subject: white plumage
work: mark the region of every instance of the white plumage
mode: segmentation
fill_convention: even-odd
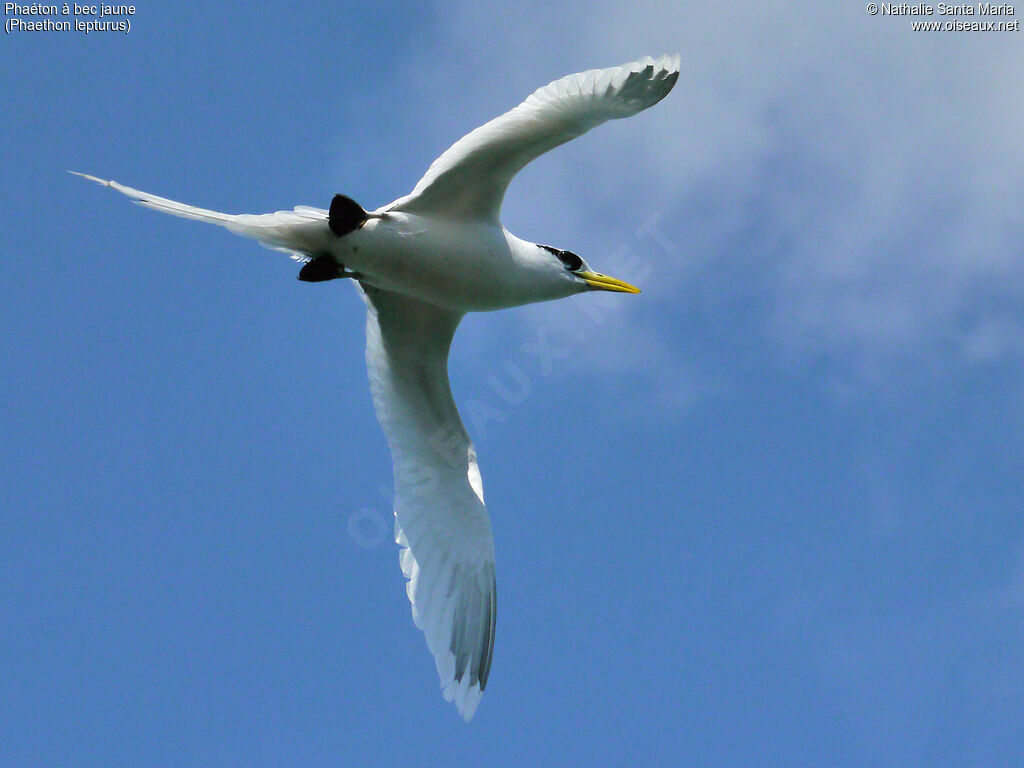
[[[443,692],[467,721],[473,716],[487,682],[493,652],[496,604],[494,543],[475,454],[448,387],[447,358],[453,335],[464,312],[504,308],[596,289],[638,293],[627,283],[596,273],[573,253],[520,240],[502,227],[499,216],[504,193],[515,174],[534,158],[610,119],[628,117],[659,102],[678,79],[679,56],[663,57],[567,76],[534,92],[520,105],[466,135],[436,159],[411,193],[371,213],[340,237],[327,209],[306,207],[262,215],[231,215],[194,207],[90,176],[78,174],[119,191],[148,208],[219,225],[300,260],[337,264],[337,277],[354,277],[367,307],[366,360],[375,409],[392,453],[394,467],[396,536],[415,623],[422,630],[437,667]]]

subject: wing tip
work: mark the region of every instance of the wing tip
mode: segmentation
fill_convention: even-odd
[[[656,63],[661,69],[670,73],[679,73],[681,66],[681,56],[678,52],[673,54],[664,54],[658,58]]]
[[[458,695],[455,702],[457,710],[465,722],[470,722],[474,716],[481,700],[482,700],[483,690],[477,683],[468,687],[461,699],[461,705]]]
[[[681,66],[681,56],[678,52],[673,54],[666,53],[656,57],[647,55],[625,64],[620,67],[632,72],[640,72],[647,68],[667,72],[678,72]]]
[[[453,680],[446,686],[443,692],[444,698],[453,704],[459,714],[465,722],[469,722],[474,717],[483,695],[483,689],[478,682],[470,682],[470,677],[466,674],[459,681]]]
[[[408,543],[405,533],[396,520],[395,538],[401,549],[399,560],[403,575],[406,579],[406,594],[411,603],[414,625],[425,634],[428,648],[434,657],[443,699],[452,704],[467,723],[474,715],[487,684],[493,656],[496,616],[496,580],[492,563],[488,568],[490,582],[480,586],[477,593],[481,603],[476,608],[483,617],[478,635],[462,638],[469,642],[469,649],[460,648],[456,640],[462,637],[457,626],[459,619],[452,603],[442,609],[433,598],[450,594],[450,588],[437,589],[436,577],[426,573],[426,581],[421,581],[425,574]],[[449,573],[449,582],[460,569],[456,568]]]

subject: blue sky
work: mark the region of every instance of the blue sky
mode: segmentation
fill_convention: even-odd
[[[467,1],[327,7],[314,3],[138,4],[130,34],[19,33],[2,38],[5,273],[0,292],[0,763],[7,765],[607,765],[1010,766],[1024,755],[1024,226],[1024,114],[1017,94],[1024,53],[1021,34],[911,33],[908,19],[867,15],[862,5],[614,3],[521,4],[501,12]],[[467,726],[439,696],[433,662],[412,622],[389,526],[390,457],[372,412],[363,362],[363,305],[345,283],[300,284],[288,259],[213,228],[144,211],[63,171],[74,168],[208,208],[251,213],[325,202],[340,191],[373,208],[405,193],[448,144],[561,74],[679,50],[684,69],[674,93],[650,112],[605,126],[529,166],[507,196],[504,223],[520,236],[574,249],[596,268],[642,283],[644,294],[607,301],[595,296],[466,318],[453,350],[452,383],[478,450],[497,543],[499,607],[494,669],[477,717]]]

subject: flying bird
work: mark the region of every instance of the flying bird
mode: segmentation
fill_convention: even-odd
[[[347,196],[335,195],[328,210],[298,205],[294,210],[256,215],[231,215],[190,206],[85,174],[77,174],[127,195],[140,205],[174,215],[212,223],[286,253],[303,264],[298,278],[311,283],[350,277],[367,305],[366,360],[374,407],[393,457],[395,531],[413,617],[434,656],[443,694],[467,721],[474,715],[489,677],[495,636],[496,595],[494,544],[476,454],[452,399],[447,368],[449,348],[459,322],[466,312],[502,309],[596,290],[639,293],[633,285],[595,271],[575,252],[521,240],[501,226],[500,211],[505,192],[514,175],[535,158],[609,120],[632,116],[664,99],[678,79],[680,59],[677,54],[569,75],[535,91],[515,108],[468,133],[438,157],[409,194],[371,213]]]

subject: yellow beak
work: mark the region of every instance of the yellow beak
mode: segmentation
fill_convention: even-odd
[[[624,281],[601,274],[589,271],[580,271],[575,273],[585,281],[591,289],[636,294],[641,293],[640,289]]]

